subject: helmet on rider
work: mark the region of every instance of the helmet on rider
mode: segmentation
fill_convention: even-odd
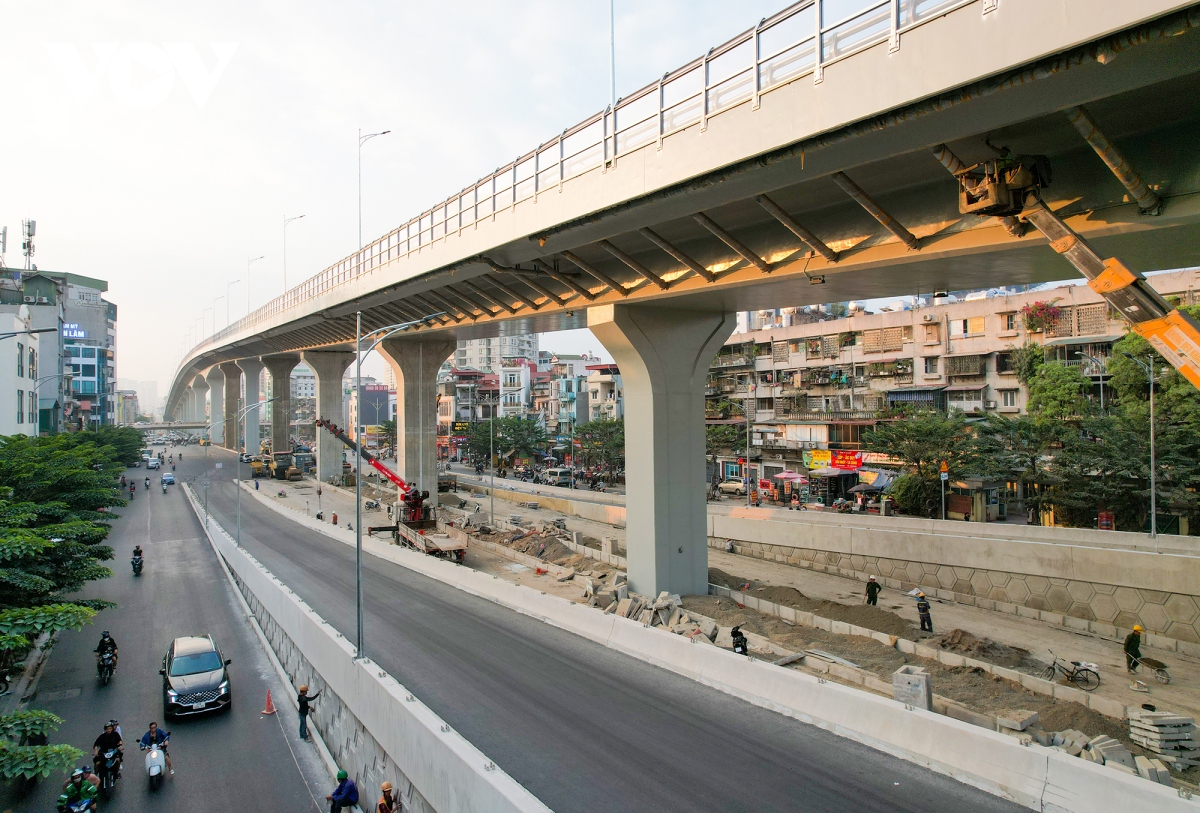
[[[84,778],[88,773],[86,769],[82,767],[78,767],[71,773],[70,780],[73,784],[77,785],[81,784]]]

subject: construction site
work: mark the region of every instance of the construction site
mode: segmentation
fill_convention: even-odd
[[[1200,744],[1193,721],[1200,712],[1200,658],[1187,643],[1147,634],[1137,671],[1127,672],[1121,630],[1067,623],[1051,614],[1006,611],[996,602],[967,607],[944,590],[880,576],[877,606],[866,604],[866,575],[808,563],[807,567],[773,559],[743,540],[709,538],[709,594],[642,596],[630,590],[625,570],[626,531],[620,522],[606,522],[558,509],[574,503],[550,487],[519,491],[513,483],[498,483],[493,495],[488,479],[459,474],[444,477],[434,520],[429,513],[416,531],[400,519],[405,503],[387,476],[364,475],[361,496],[372,509],[363,515],[363,533],[461,563],[468,568],[684,636],[698,644],[742,651],[748,656],[890,698],[1017,738],[1025,744],[1053,749],[1189,793],[1200,792]],[[272,492],[255,492],[260,499],[329,523],[329,533],[353,541],[354,491],[309,480],[272,484]],[[916,599],[929,600],[932,631],[921,630]],[[602,494],[602,513],[616,499]]]

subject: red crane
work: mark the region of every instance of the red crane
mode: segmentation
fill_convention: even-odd
[[[373,455],[363,449],[341,429],[330,421],[323,419],[316,419],[315,425],[326,430],[352,450],[357,452],[374,468],[396,486],[400,497],[406,507],[408,514],[405,520],[412,521],[427,519],[426,510],[423,506],[424,500],[428,498],[430,492],[419,490],[385,466]]]

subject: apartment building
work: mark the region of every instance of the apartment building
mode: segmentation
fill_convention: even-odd
[[[8,402],[0,411],[0,435],[20,435],[36,436],[39,432],[39,401],[37,391],[37,382],[40,370],[39,365],[40,336],[52,334],[22,333],[33,328],[30,321],[17,315],[5,314],[0,320],[0,333],[12,334],[0,340],[0,351],[5,359],[0,365],[0,392],[11,393],[7,398]]]
[[[453,360],[453,367],[458,369],[469,368],[491,373],[498,372],[499,368],[505,364],[518,359],[527,360],[536,366],[539,360],[538,335],[533,333],[499,337],[459,341]]]
[[[624,415],[623,386],[619,370],[616,364],[598,364],[587,366],[588,374],[586,381],[588,392],[588,410],[589,420],[607,419],[614,420],[623,419]]]
[[[1096,398],[1108,384],[1104,366],[1114,343],[1124,335],[1128,326],[1084,283],[1051,289],[999,295],[983,292],[945,298],[910,309],[893,308],[872,314],[859,310],[846,317],[732,335],[711,365],[706,391],[709,417],[739,416],[742,406],[752,414],[752,458],[764,458],[764,476],[821,464],[829,456],[811,455],[812,450],[860,450],[863,432],[902,404],[981,415],[993,412],[1015,415],[1024,413],[1029,395],[1013,369],[1013,351],[1030,341],[1043,347],[1047,359],[1078,367],[1095,382]],[[1200,271],[1190,270],[1152,275],[1149,282],[1162,294],[1186,304],[1200,303]],[[1049,313],[1053,318],[1027,319],[1026,311]],[[722,408],[722,401],[734,401],[736,408]]]

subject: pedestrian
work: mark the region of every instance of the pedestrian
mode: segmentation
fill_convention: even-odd
[[[921,631],[933,632],[930,610],[930,604],[923,592],[918,592],[917,609],[919,615]]]
[[[1135,624],[1132,631],[1126,638],[1124,642],[1124,651],[1127,663],[1127,671],[1132,674],[1136,672],[1141,657],[1140,646],[1143,627]]]
[[[376,813],[395,813],[399,810],[398,801],[393,794],[393,787],[391,783],[384,781],[381,786],[381,797],[377,804]]]
[[[299,725],[299,733],[302,740],[308,740],[309,736],[307,726],[307,717],[310,712],[309,704],[320,696],[320,691],[311,696],[307,695],[309,687],[307,684],[303,684],[299,687],[298,694],[298,701],[300,722]]]
[[[875,576],[871,575],[866,586],[865,594],[866,596],[866,604],[872,606],[877,606],[878,595],[881,590],[881,587],[876,580]]]
[[[332,794],[325,796],[330,803],[330,813],[335,813],[352,807],[358,803],[358,790],[353,780],[349,779],[346,770],[338,770],[337,775],[338,784]]]

